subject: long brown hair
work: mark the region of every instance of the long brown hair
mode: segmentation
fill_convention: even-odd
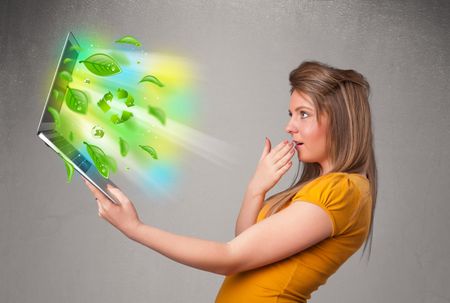
[[[369,259],[371,251],[373,232],[373,221],[377,195],[377,170],[373,146],[373,138],[370,107],[368,102],[370,90],[369,84],[363,75],[353,70],[346,70],[338,69],[316,61],[305,61],[288,75],[291,86],[291,94],[295,91],[305,94],[312,100],[318,114],[317,118],[326,113],[329,122],[327,136],[327,145],[330,152],[330,159],[333,166],[331,172],[359,173],[365,172],[371,186],[372,206],[371,218],[369,230],[365,243],[362,256],[369,246]],[[321,175],[321,166],[317,163],[302,163],[303,167],[300,179],[296,181],[300,171],[300,165],[290,187],[266,199],[271,206],[265,216],[269,216],[275,213],[285,206],[304,185]]]

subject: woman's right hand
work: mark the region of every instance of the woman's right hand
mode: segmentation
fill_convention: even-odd
[[[292,165],[291,157],[296,153],[293,144],[287,140],[280,143],[273,149],[271,149],[271,144],[270,139],[266,138],[265,146],[254,175],[249,184],[249,189],[256,195],[260,194],[265,195],[270,189],[276,185],[281,178],[289,169]]]

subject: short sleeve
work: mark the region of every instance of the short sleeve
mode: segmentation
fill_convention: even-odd
[[[312,203],[322,208],[329,216],[333,225],[332,237],[345,233],[352,225],[356,219],[356,215],[359,211],[360,203],[360,191],[355,182],[350,179],[350,177],[344,174],[329,174],[312,181],[304,186],[292,199],[293,202],[303,201]]]

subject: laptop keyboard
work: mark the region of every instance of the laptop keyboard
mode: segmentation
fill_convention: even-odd
[[[74,148],[72,144],[62,136],[58,134],[55,132],[56,136],[48,136],[49,140],[63,153],[85,172],[92,166],[91,162],[84,157],[78,150]]]

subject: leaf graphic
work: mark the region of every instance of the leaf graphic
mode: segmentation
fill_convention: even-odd
[[[111,92],[110,91],[104,95],[103,99],[105,99],[105,101],[111,101],[113,98],[113,96]]]
[[[52,98],[56,101],[58,101],[60,95],[62,95],[57,89],[53,89],[51,95],[52,93]]]
[[[111,119],[111,120],[114,124],[118,124],[122,122],[118,115],[117,114],[113,114],[110,119]]]
[[[97,146],[88,143],[84,141],[83,143],[86,145],[86,149],[94,164],[94,165],[102,176],[107,179],[109,176],[109,165],[107,157],[103,150]]]
[[[57,130],[59,129],[61,124],[59,112],[55,109],[53,107],[49,106],[47,110],[51,115],[54,121],[55,125],[55,130]]]
[[[64,162],[66,170],[67,176],[67,183],[70,183],[72,179],[74,173],[74,169],[72,164],[67,161],[61,156],[61,158]]]
[[[116,114],[112,115],[111,117],[111,121],[115,124],[119,124],[124,122],[128,120],[132,117],[133,117],[133,113],[127,111],[123,111],[121,117],[119,118],[120,117]]]
[[[144,77],[138,82],[140,83],[145,82],[149,82],[154,84],[160,87],[164,87],[163,83],[158,79],[154,76],[152,75],[148,75]]]
[[[82,91],[77,89],[73,89],[69,87],[67,87],[67,91],[65,100],[68,107],[73,111],[81,114],[85,114],[87,112],[88,102],[88,98],[86,94]]]
[[[127,98],[128,96],[128,92],[124,89],[118,88],[117,98],[118,97],[120,99]]]
[[[81,47],[78,45],[73,45],[68,49],[72,50],[79,51],[77,52],[81,51]]]
[[[130,61],[127,56],[123,52],[119,51],[110,51],[109,54],[112,57],[122,66],[128,66],[130,63]]]
[[[63,60],[63,64],[67,64],[73,61],[74,60],[70,58],[66,58]]]
[[[135,106],[134,105],[134,98],[130,95],[128,95],[128,97],[125,103],[127,107]]]
[[[91,130],[91,134],[96,138],[101,138],[103,137],[105,133],[103,129],[99,125],[95,125]]]
[[[150,114],[156,118],[164,125],[165,125],[166,120],[166,116],[165,112],[161,109],[157,107],[155,107],[149,106],[148,109],[149,114]]]
[[[134,105],[134,98],[130,95],[129,94],[125,89],[119,88],[118,89],[117,97],[120,99],[128,98],[127,99],[125,103],[128,106],[126,107],[130,107]]]
[[[136,45],[134,46],[140,47],[141,45],[141,44],[135,37],[128,35],[129,36],[124,36],[121,38],[115,41],[116,43],[129,44]]]
[[[113,96],[111,92],[110,91],[104,95],[103,98],[98,101],[97,104],[104,113],[105,111],[105,113],[111,109],[111,106],[106,102],[110,102],[113,98]]]
[[[127,154],[129,149],[129,145],[128,144],[125,140],[120,137],[119,138],[120,152],[123,157],[125,157]]]
[[[97,102],[97,104],[104,113],[105,111],[105,113],[111,109],[111,108],[108,104],[104,99],[103,97],[101,100]]]
[[[122,72],[117,62],[111,57],[105,54],[101,53],[96,54],[92,55],[86,59],[79,62],[84,64],[89,71],[96,75],[101,76],[110,76]]]
[[[64,80],[68,82],[72,82],[73,81],[72,77],[70,73],[66,71],[62,71],[61,73],[60,71],[59,77]]]
[[[133,113],[127,111],[123,111],[122,113],[122,117],[121,118],[122,122],[124,122],[131,118],[132,116],[133,118]]]
[[[108,167],[112,172],[116,173],[117,171],[117,163],[114,158],[110,157],[111,156],[106,156],[105,161],[106,159],[106,165],[107,163]]]
[[[146,145],[139,145],[139,147],[140,147],[151,155],[153,159],[158,159],[156,151],[153,147]]]

